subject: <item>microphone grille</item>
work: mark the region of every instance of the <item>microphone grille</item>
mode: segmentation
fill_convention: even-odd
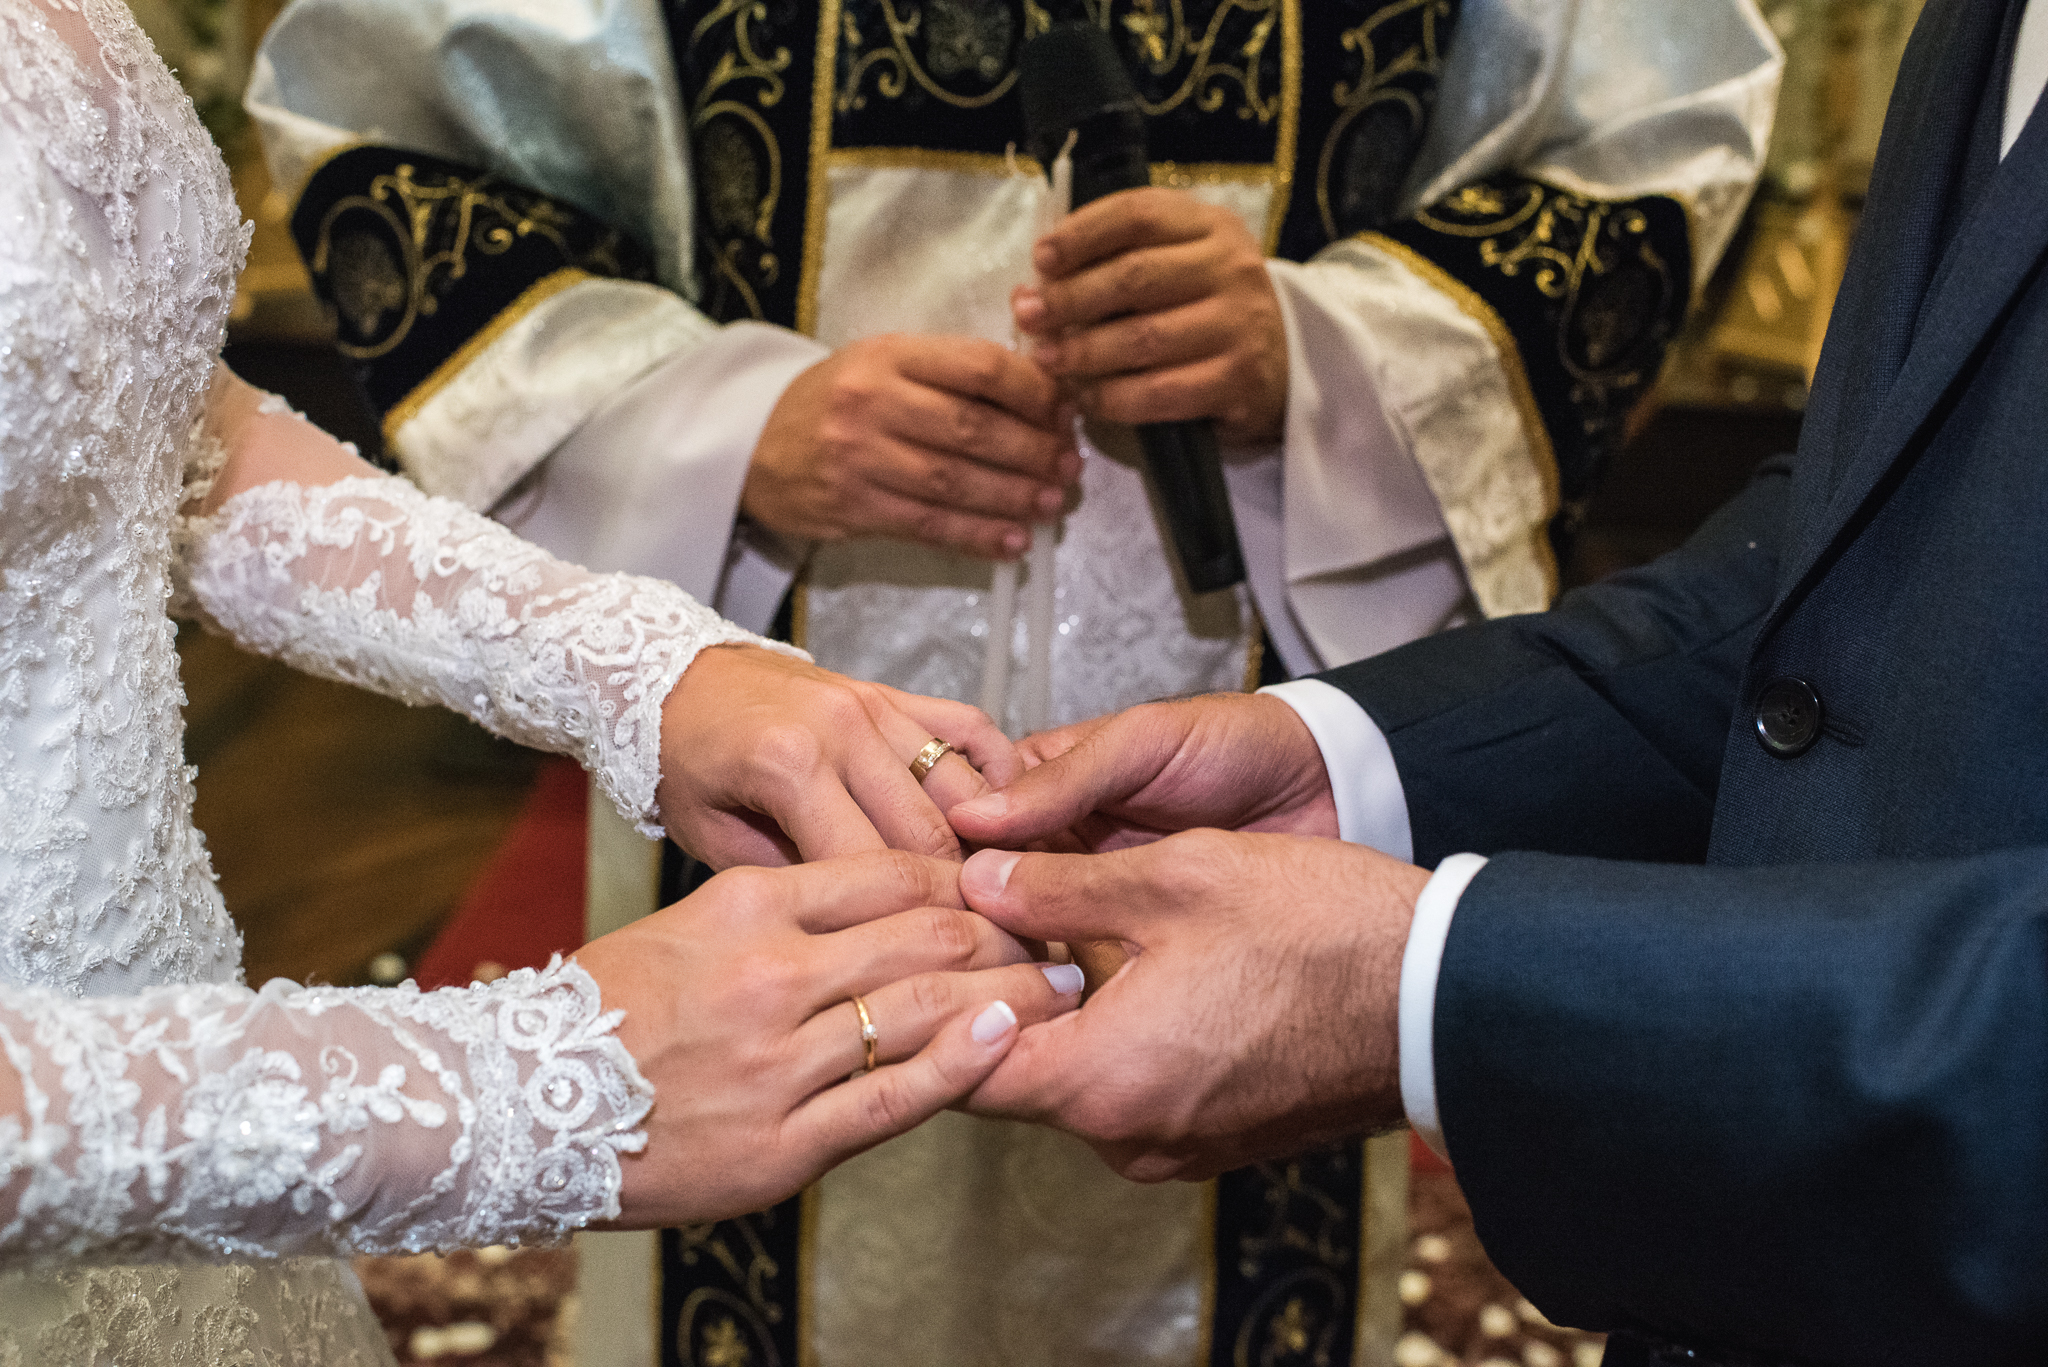
[[[1023,46],[1019,64],[1019,86],[1029,150],[1045,164],[1055,157],[1068,131],[1085,120],[1105,112],[1138,111],[1138,96],[1109,33],[1089,22],[1058,22]]]

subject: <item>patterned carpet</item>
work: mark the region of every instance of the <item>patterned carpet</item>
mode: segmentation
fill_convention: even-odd
[[[518,1250],[498,1247],[449,1255],[357,1259],[356,1270],[384,1326],[394,1355],[405,1366],[430,1363],[445,1367],[569,1367],[556,1345],[562,1341],[575,1278],[573,1251]]]
[[[1604,1336],[1552,1325],[1490,1263],[1474,1232],[1470,1213],[1451,1173],[1433,1160],[1425,1167],[1420,1161],[1411,1176],[1409,1258],[1399,1287],[1404,1304],[1404,1333],[1396,1348],[1396,1367],[1598,1367],[1604,1350]]]

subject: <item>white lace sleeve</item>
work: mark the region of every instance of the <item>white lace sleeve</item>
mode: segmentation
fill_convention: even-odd
[[[623,574],[596,574],[560,560],[450,499],[429,497],[397,477],[361,477],[321,486],[272,483],[238,493],[209,518],[189,520],[180,533],[181,596],[215,626],[248,648],[319,676],[355,683],[406,701],[444,705],[521,744],[578,757],[624,814],[652,837],[662,833],[656,801],[662,704],[696,653],[709,645],[744,643],[788,650],[729,623],[669,582]],[[203,458],[194,468],[195,482],[208,476]]]
[[[122,998],[79,999],[35,988],[0,991],[0,1050],[21,1080],[22,1105],[0,1119],[0,1264],[85,1257],[267,1256],[321,1252],[408,1252],[560,1238],[594,1219],[617,1216],[621,1152],[638,1152],[653,1092],[612,1032],[620,1013],[603,1013],[596,984],[579,966],[558,961],[544,971],[522,970],[492,984],[422,993],[414,989],[301,988],[279,980],[258,991],[232,985],[176,985]]]

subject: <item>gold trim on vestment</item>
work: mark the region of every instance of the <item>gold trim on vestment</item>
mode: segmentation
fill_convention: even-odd
[[[817,1260],[816,1247],[822,1182],[814,1182],[802,1192],[799,1210],[799,1249],[797,1261],[797,1301],[795,1331],[797,1367],[816,1367],[817,1356],[814,1344],[816,1305],[815,1285]]]
[[[1561,579],[1548,534],[1548,521],[1561,507],[1560,473],[1556,455],[1524,367],[1516,340],[1501,317],[1476,291],[1412,248],[1383,234],[1368,231],[1357,235],[1357,239],[1389,254],[1434,288],[1446,295],[1467,315],[1482,326],[1496,346],[1512,401],[1516,408],[1544,495],[1543,519],[1533,531],[1534,553],[1547,582],[1547,596],[1554,599]]]
[[[1262,668],[1266,634],[1261,613],[1247,589],[1246,599],[1249,609],[1249,633],[1246,664],[1242,691],[1246,693],[1257,692]]]
[[[1234,184],[1258,187],[1273,187],[1279,178],[1275,167],[1261,163],[1157,161],[1150,165],[1151,184],[1156,187],[1187,188],[1202,185]]]
[[[811,114],[811,138],[802,261],[795,326],[802,335],[815,336],[817,319],[819,279],[822,267],[831,187],[826,172],[831,150],[832,124],[835,104],[834,79],[841,22],[840,0],[821,0],[816,51]]]
[[[381,427],[385,442],[395,448],[397,431],[420,414],[424,407],[462,371],[476,361],[482,352],[538,306],[579,283],[598,278],[578,267],[562,267],[532,284],[459,347],[385,414]]]
[[[1020,174],[1041,179],[1045,172],[1036,158],[1022,152],[997,154],[911,147],[875,147],[829,148],[825,163],[831,168],[847,167],[935,170],[996,177]],[[1235,184],[1271,188],[1280,178],[1276,166],[1260,163],[1212,162],[1179,162],[1167,160],[1150,163],[1151,184],[1158,187],[1187,188],[1202,185]]]
[[[1044,173],[1035,158],[1021,154],[1015,156],[912,147],[876,147],[830,148],[826,155],[826,164],[833,168],[847,166],[868,168],[936,170],[986,176],[1005,177],[1015,172],[1037,177]]]
[[[1360,1155],[1359,1214],[1357,1249],[1357,1278],[1354,1294],[1353,1348],[1351,1357],[1352,1367],[1373,1367],[1365,1359],[1368,1300],[1371,1269],[1371,1248],[1372,1176],[1370,1140],[1362,1139],[1357,1142],[1357,1151]]]
[[[1216,1231],[1218,1219],[1219,1185],[1217,1179],[1205,1181],[1201,1214],[1198,1220],[1197,1259],[1200,1270],[1199,1349],[1193,1361],[1197,1364],[1211,1363],[1214,1338],[1218,1256],[1216,1246]]]
[[[811,119],[811,164],[795,330],[814,337],[830,195],[828,169],[842,166],[927,169],[999,176],[1022,172],[1041,176],[1044,170],[1033,157],[906,147],[833,148],[832,121],[839,104],[834,81],[842,29],[839,0],[821,3]],[[1151,184],[1175,188],[1227,184],[1254,185],[1268,190],[1263,250],[1273,255],[1288,212],[1298,138],[1301,85],[1301,28],[1299,0],[1283,0],[1279,7],[1282,67],[1275,152],[1271,163],[1195,163],[1163,161],[1151,165]],[[1205,54],[1181,90],[1150,114],[1176,108],[1203,75],[1215,69]],[[978,107],[1010,89],[1008,80],[997,89],[963,107]],[[890,30],[901,41],[893,19]]]
[[[1291,189],[1297,148],[1302,76],[1301,71],[1301,27],[1298,0],[1285,0],[1282,9],[1282,80],[1280,118],[1274,162],[1274,173],[1263,244],[1264,254],[1269,257],[1275,254],[1291,201]]]

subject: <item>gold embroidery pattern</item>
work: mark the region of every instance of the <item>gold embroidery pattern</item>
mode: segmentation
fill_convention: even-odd
[[[913,82],[940,102],[962,109],[979,109],[1000,100],[1015,84],[1016,17],[1005,4],[988,0],[925,0],[924,10],[909,6],[906,18],[890,0],[880,0],[879,9],[888,44],[867,50],[867,38],[851,10],[841,13],[842,36],[849,52],[861,54],[853,59],[844,89],[838,95],[835,108],[841,113],[866,107],[869,99],[862,89],[873,72],[875,93],[885,100],[901,99]],[[977,93],[959,93],[941,82],[964,77],[988,87]],[[1042,10],[1025,16],[1027,33],[1051,22]],[[925,48],[925,60],[921,61],[915,48]]]
[[[401,446],[397,435],[449,384],[479,358],[492,345],[537,308],[564,291],[594,277],[582,268],[566,267],[536,281],[452,352],[385,414],[380,425],[387,447],[395,450]]]
[[[527,238],[541,238],[553,245],[563,261],[594,274],[624,276],[616,233],[605,233],[593,248],[578,252],[567,235],[577,216],[542,197],[499,187],[488,177],[469,179],[450,175],[430,184],[410,163],[373,178],[365,194],[339,197],[321,218],[310,263],[314,276],[327,278],[341,324],[336,348],[359,362],[386,355],[403,343],[419,319],[437,314],[442,299],[470,270],[472,257],[501,257]],[[337,230],[337,222],[349,212],[369,212],[387,231]],[[387,329],[386,314],[397,319]]]
[[[782,45],[767,51],[754,26],[766,22],[769,8],[759,0],[722,0],[690,29],[685,61],[696,67],[710,54],[712,42],[720,45],[693,96],[689,117],[700,186],[705,196],[709,264],[721,282],[735,291],[751,318],[764,318],[758,290],[773,285],[782,273],[772,229],[783,191],[783,165],[778,135],[760,111],[777,107],[787,93],[782,75],[792,64],[792,52]]]
[[[1238,1327],[1232,1349],[1232,1367],[1335,1367],[1343,1337],[1353,1318],[1351,1274],[1360,1236],[1357,1203],[1318,1184],[1327,1176],[1317,1164],[1297,1161],[1280,1164],[1259,1164],[1255,1171],[1267,1217],[1262,1227],[1244,1232],[1236,1241],[1235,1260],[1240,1276],[1266,1285]],[[1349,1162],[1361,1161],[1361,1149],[1350,1145]]]
[[[1052,15],[1032,0],[1013,10],[1005,0],[887,0],[875,0],[880,23],[864,27],[850,8],[842,13],[840,35],[850,59],[834,105],[839,114],[866,108],[871,99],[899,100],[914,87],[947,106],[977,110],[1001,100],[1015,86],[1021,41],[1049,27]],[[1266,88],[1261,61],[1284,9],[1283,0],[1219,0],[1203,23],[1190,18],[1187,0],[1083,0],[1088,21],[1108,30],[1122,29],[1154,78],[1169,79],[1180,73],[1172,91],[1157,102],[1140,98],[1146,115],[1166,114],[1191,101],[1205,114],[1223,110],[1237,88],[1236,116],[1266,126],[1282,113],[1282,91]]]
[[[678,1358],[685,1367],[779,1367],[774,1329],[786,1316],[773,1285],[783,1274],[782,1265],[771,1253],[754,1224],[757,1215],[732,1220],[686,1226],[678,1230],[680,1261],[688,1268],[707,1258],[718,1263],[734,1287],[744,1288],[744,1296],[721,1287],[701,1286],[692,1291],[680,1307],[675,1328]]]
[[[1316,193],[1325,231],[1332,240],[1342,235],[1331,195],[1334,162],[1346,135],[1368,111],[1391,106],[1405,112],[1411,139],[1419,138],[1429,114],[1424,94],[1402,81],[1407,78],[1432,94],[1442,69],[1441,37],[1447,36],[1454,18],[1450,0],[1394,0],[1340,36],[1343,51],[1356,54],[1357,70],[1335,84],[1330,95],[1340,111],[1325,138],[1319,157]],[[1404,18],[1410,21],[1389,33],[1388,26]],[[1394,49],[1382,53],[1381,42],[1392,41]],[[1408,158],[1401,159],[1404,174]]]
[[[1140,101],[1147,116],[1168,113],[1192,99],[1203,113],[1220,111],[1228,100],[1227,85],[1235,84],[1241,95],[1234,111],[1239,118],[1269,125],[1280,112],[1281,92],[1262,88],[1261,59],[1282,13],[1281,0],[1226,0],[1216,6],[1198,39],[1184,11],[1183,0],[1167,0],[1163,11],[1158,0],[1134,0],[1131,12],[1113,18],[1114,0],[1099,5],[1090,0],[1091,17],[1108,28],[1115,22],[1134,36],[1153,75],[1166,78],[1186,59],[1189,68],[1174,91],[1160,102]],[[1235,13],[1250,21],[1250,30],[1224,38],[1225,25]]]
[[[1458,238],[1477,239],[1479,264],[1513,280],[1526,272],[1538,293],[1562,305],[1557,320],[1558,357],[1573,384],[1571,400],[1584,411],[1587,437],[1600,439],[1649,383],[1654,360],[1639,364],[1643,357],[1661,358],[1662,344],[1646,349],[1643,342],[1684,288],[1653,242],[1649,216],[1637,204],[1603,202],[1536,182],[1508,186],[1481,184],[1464,188],[1416,217],[1424,228]]]

